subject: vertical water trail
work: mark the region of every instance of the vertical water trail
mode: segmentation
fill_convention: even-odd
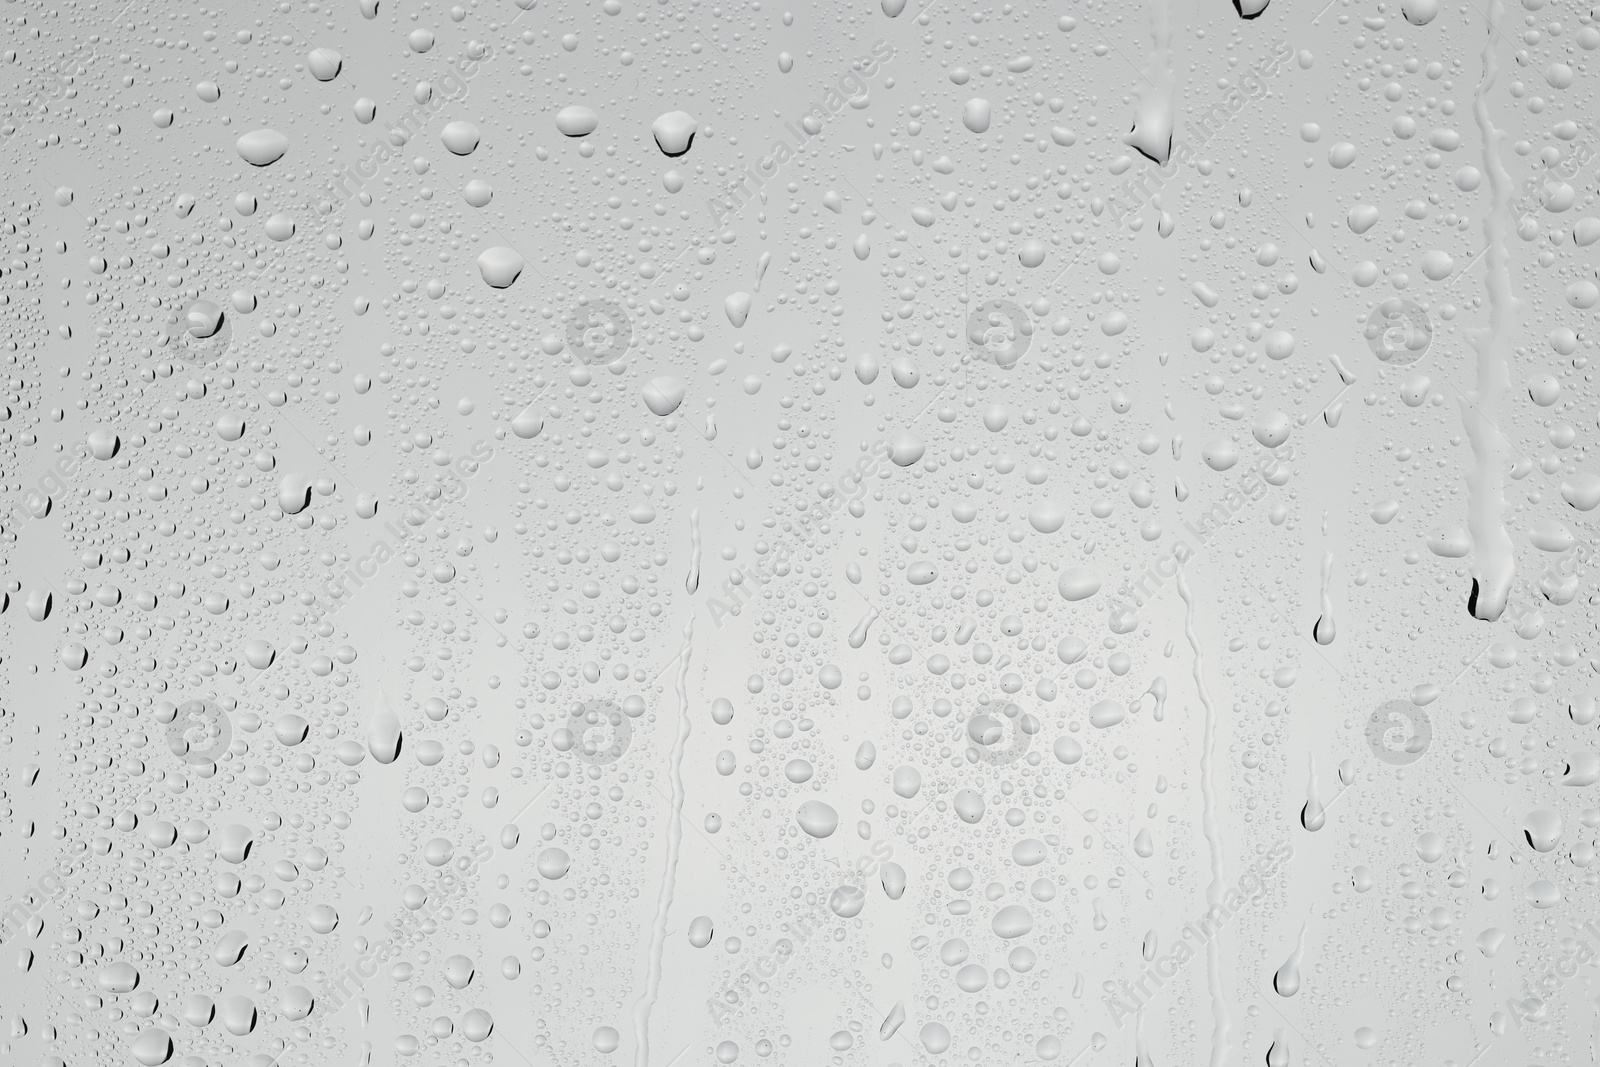
[[[1143,71],[1144,85],[1139,88],[1136,116],[1131,130],[1123,139],[1123,143],[1134,148],[1158,166],[1166,166],[1171,156],[1175,124],[1175,90],[1171,67],[1171,47],[1172,39],[1169,0],[1150,0],[1152,51]]]
[[[1151,1067],[1153,1061],[1148,1050],[1143,1019],[1143,1010],[1135,1016],[1135,1044],[1136,1050],[1135,1067]]]
[[[1593,1003],[1596,1014],[1592,1029],[1593,1057],[1596,1067],[1600,1067],[1600,998],[1597,998]]]
[[[1319,784],[1314,755],[1308,755],[1308,765],[1309,769],[1307,789],[1307,798],[1300,817],[1301,824],[1308,832],[1316,832],[1324,826],[1326,821],[1325,810],[1319,799]]]
[[[1205,715],[1201,771],[1203,806],[1203,832],[1209,850],[1211,879],[1207,889],[1207,907],[1220,906],[1223,898],[1223,847],[1217,820],[1215,775],[1216,713],[1203,678],[1204,658],[1194,625],[1194,601],[1184,568],[1179,566],[1177,576],[1177,588],[1185,604],[1185,633],[1193,654],[1193,674]],[[1219,932],[1207,942],[1207,980],[1214,1020],[1210,1067],[1222,1067],[1227,1059],[1232,1023],[1227,997],[1223,988]]]
[[[1319,645],[1330,645],[1335,639],[1336,631],[1330,587],[1334,556],[1332,550],[1325,550],[1322,562],[1320,600],[1320,614],[1313,627],[1313,638]],[[1326,534],[1326,524],[1323,533]]]
[[[1475,619],[1497,621],[1506,606],[1515,567],[1513,544],[1504,524],[1504,443],[1495,421],[1511,380],[1505,351],[1514,338],[1520,301],[1513,294],[1508,260],[1511,179],[1499,156],[1503,132],[1492,125],[1486,100],[1499,72],[1495,48],[1504,11],[1502,0],[1493,0],[1488,10],[1488,29],[1482,54],[1483,74],[1474,96],[1474,113],[1483,141],[1482,155],[1491,190],[1491,204],[1484,221],[1486,277],[1485,282],[1490,310],[1490,326],[1474,333],[1471,340],[1478,357],[1475,390],[1462,404],[1462,419],[1476,459],[1469,481],[1468,525],[1474,544],[1473,582],[1468,607]]]
[[[691,557],[689,570],[686,580],[686,590],[691,596],[697,592],[700,578],[702,550],[698,506],[690,512]]]
[[[685,797],[682,773],[684,753],[691,726],[688,709],[687,678],[692,650],[693,614],[685,624],[675,688],[679,709],[678,726],[669,758],[672,808],[667,826],[667,860],[658,898],[650,944],[645,992],[635,1006],[633,1016],[635,1035],[635,1067],[648,1067],[650,1015],[659,993],[668,917],[675,890],[675,879],[682,837],[682,810]]]
[[[1277,1028],[1274,1033],[1274,1037],[1266,1057],[1267,1067],[1289,1067],[1291,1059],[1286,1042],[1285,1034],[1283,1028]]]

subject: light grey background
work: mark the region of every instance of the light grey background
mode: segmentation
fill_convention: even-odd
[[[235,7],[11,4],[6,22],[5,502],[4,733],[6,1054],[24,1063],[716,1063],[953,1064],[958,1062],[1595,1063],[1595,804],[1592,696],[1593,323],[1593,17],[1579,4],[1272,4],[1248,20],[1232,4],[692,3],[355,3]],[[651,126],[677,110],[695,120],[693,145],[669,159]],[[283,157],[254,167],[235,142],[264,127],[283,134]],[[486,285],[478,257],[496,247],[525,264],[509,289]],[[1474,578],[1504,581],[1505,603],[1468,611]],[[213,339],[185,333],[198,301],[224,312]],[[556,113],[590,108],[594,131],[566,137]],[[838,815],[828,837],[801,828],[807,803]],[[1203,946],[1194,935],[1214,898],[1230,909]]]

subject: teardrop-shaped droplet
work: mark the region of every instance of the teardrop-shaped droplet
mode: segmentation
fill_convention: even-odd
[[[1323,807],[1315,797],[1310,797],[1303,807],[1300,817],[1301,824],[1307,831],[1315,832],[1321,829],[1325,824],[1325,815]]]
[[[903,867],[892,861],[888,861],[883,866],[881,874],[881,882],[885,892],[890,900],[899,900],[903,894],[907,885],[907,874]]]
[[[880,1040],[886,1041],[896,1033],[904,1023],[906,1019],[906,1013],[903,1001],[898,1001],[893,1007],[880,1025]]]
[[[700,580],[701,562],[701,556],[700,513],[698,508],[693,508],[690,515],[690,536],[691,556],[688,573],[685,582],[686,592],[692,596],[697,592]]]
[[[1307,789],[1307,799],[1300,816],[1301,825],[1308,831],[1315,832],[1321,829],[1325,823],[1325,814],[1323,806],[1318,798],[1318,780],[1314,757],[1308,757],[1309,771]]]
[[[1552,851],[1560,839],[1562,831],[1562,820],[1557,812],[1546,809],[1531,811],[1526,817],[1522,827],[1525,840],[1536,851],[1543,853]]]
[[[1320,615],[1313,627],[1313,637],[1317,644],[1326,646],[1331,645],[1335,638],[1335,628],[1331,590],[1331,578],[1333,563],[1332,551],[1324,553],[1321,572],[1320,603]]]
[[[1274,974],[1273,983],[1274,990],[1282,997],[1294,997],[1301,987],[1301,977],[1300,968],[1304,947],[1306,928],[1303,924],[1296,947],[1289,957]]]
[[[368,749],[374,759],[381,764],[391,764],[398,758],[402,745],[402,736],[400,719],[389,703],[381,685],[376,696],[374,712],[368,727]]]
[[[867,638],[868,630],[879,614],[879,610],[874,606],[860,621],[847,638],[851,648],[856,649],[862,648]]]
[[[1290,1056],[1283,1032],[1280,1028],[1275,1034],[1273,1042],[1266,1055],[1267,1067],[1289,1067],[1290,1061]]]
[[[743,327],[748,318],[752,306],[753,298],[751,294],[742,291],[733,293],[726,298],[724,304],[727,317],[731,325],[737,328]]]

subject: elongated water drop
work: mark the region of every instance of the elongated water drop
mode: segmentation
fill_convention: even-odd
[[[374,698],[374,710],[368,726],[367,737],[369,753],[380,764],[392,764],[399,756],[402,746],[402,732],[400,719],[391,706],[380,682]]]
[[[690,512],[690,561],[685,583],[686,591],[691,595],[696,594],[700,582],[701,556],[700,511],[697,506]]]
[[[848,636],[848,643],[852,649],[859,649],[865,644],[870,626],[879,617],[879,610],[873,606],[862,618]]]
[[[897,1001],[880,1024],[879,1036],[881,1041],[887,1041],[896,1034],[906,1020],[905,1006],[903,1001]]]
[[[1317,644],[1327,646],[1333,643],[1336,633],[1330,588],[1333,563],[1333,552],[1325,551],[1323,558],[1321,576],[1321,612],[1313,627],[1313,637]]]
[[[1307,789],[1307,798],[1300,816],[1301,825],[1308,831],[1315,832],[1321,829],[1325,823],[1325,815],[1323,806],[1317,796],[1318,784],[1314,757],[1308,757],[1310,768]]]
[[[1300,970],[1307,930],[1307,925],[1302,925],[1295,949],[1275,973],[1273,979],[1273,989],[1282,997],[1294,997],[1301,988],[1301,974]]]
[[[1164,676],[1157,676],[1150,685],[1146,693],[1154,698],[1155,703],[1152,713],[1153,720],[1158,723],[1164,721],[1165,709],[1168,693],[1168,684]]]
[[[1291,1060],[1289,1051],[1282,1028],[1275,1032],[1273,1041],[1266,1054],[1267,1067],[1289,1067]]]

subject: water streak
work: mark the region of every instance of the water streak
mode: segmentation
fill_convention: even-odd
[[[668,917],[674,894],[676,873],[682,841],[682,812],[685,796],[682,772],[684,753],[691,726],[688,710],[687,678],[692,649],[693,615],[685,624],[675,689],[679,710],[678,726],[669,758],[672,808],[667,825],[667,861],[658,897],[649,951],[646,989],[633,1010],[636,1067],[648,1067],[650,1016],[659,994]]]
[[[1180,566],[1177,575],[1177,588],[1185,604],[1185,633],[1193,654],[1193,674],[1205,715],[1201,773],[1203,805],[1203,832],[1209,851],[1211,880],[1207,888],[1207,907],[1222,906],[1224,881],[1222,840],[1218,826],[1215,774],[1217,715],[1203,678],[1204,656],[1194,625],[1194,601],[1184,568]],[[1214,1022],[1212,1040],[1211,1067],[1222,1067],[1227,1059],[1232,1022],[1228,1001],[1223,986],[1219,934],[1207,942],[1207,982],[1213,1009]]]
[[[1486,101],[1499,73],[1495,50],[1505,5],[1495,0],[1488,11],[1489,30],[1483,49],[1483,75],[1475,93],[1474,113],[1483,141],[1482,153],[1491,191],[1491,206],[1485,216],[1485,284],[1490,310],[1490,327],[1474,332],[1470,340],[1477,353],[1477,377],[1473,393],[1462,400],[1462,418],[1476,459],[1469,481],[1468,524],[1474,546],[1473,582],[1467,605],[1476,619],[1494,622],[1504,611],[1513,579],[1515,562],[1513,544],[1504,523],[1504,439],[1495,423],[1511,381],[1506,350],[1515,335],[1520,302],[1513,293],[1507,257],[1512,223],[1510,205],[1511,179],[1499,155],[1504,133],[1492,125]]]
[[[699,510],[696,506],[690,513],[691,558],[689,569],[686,579],[686,590],[691,596],[697,592],[700,579],[702,547],[699,517]]]

